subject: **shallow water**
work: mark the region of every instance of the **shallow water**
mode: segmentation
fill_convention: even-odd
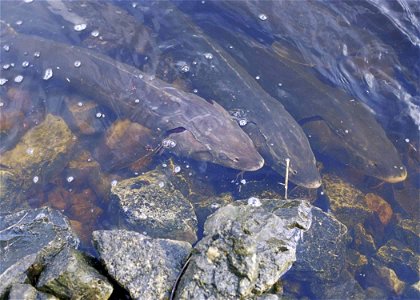
[[[335,193],[325,181],[333,173],[364,195],[373,194],[380,196],[391,210],[381,219],[379,209],[361,225],[367,233],[361,234],[350,220],[339,220],[348,225],[353,242],[349,244],[349,252],[366,257],[367,264],[349,265],[348,270],[364,290],[380,289],[376,294],[387,298],[406,299],[410,294],[384,285],[373,273],[372,261],[377,260],[377,250],[391,240],[399,240],[401,249],[410,249],[418,261],[419,244],[411,245],[395,233],[401,220],[412,220],[418,224],[420,179],[419,175],[420,82],[420,5],[415,1],[369,1],[267,1],[258,6],[206,1],[197,2],[179,1],[175,3],[204,32],[242,64],[261,86],[276,85],[290,95],[310,95],[310,91],[305,93],[308,83],[304,75],[289,89],[277,81],[269,81],[249,67],[259,65],[259,56],[250,62],[243,49],[233,47],[237,41],[229,40],[229,34],[241,36],[265,49],[276,50],[280,58],[300,66],[317,81],[320,89],[331,89],[354,101],[363,103],[383,129],[407,169],[407,180],[392,184],[368,176],[350,162],[340,163],[335,156],[313,149],[324,181],[320,189],[312,190],[289,184],[289,197],[307,198],[326,211],[335,211],[331,204]],[[67,138],[64,154],[47,168],[41,161],[37,165],[42,175],[35,170],[19,170],[25,176],[31,175],[32,183],[17,188],[13,195],[20,200],[14,209],[47,205],[61,210],[69,219],[82,241],[82,248],[94,254],[89,237],[94,229],[117,228],[122,222],[108,191],[116,182],[141,174],[158,166],[171,170],[173,175],[185,178],[201,196],[193,202],[227,194],[235,198],[284,196],[284,177],[266,166],[258,171],[244,173],[218,165],[175,155],[168,149],[160,149],[158,143],[160,136],[146,127],[123,121],[142,112],[122,109],[118,101],[95,99],[95,84],[85,90],[56,80],[58,69],[36,75],[28,73],[32,63],[41,60],[48,65],[48,52],[55,49],[46,47],[41,53],[30,53],[17,61],[9,61],[14,47],[2,42],[0,61],[2,83],[0,87],[1,107],[1,156],[20,146],[25,133],[43,122],[48,114],[61,117],[69,128],[69,135],[48,132],[54,145]],[[83,2],[74,2],[70,10],[62,1],[32,2],[5,2],[1,3],[0,18],[18,32],[96,51],[144,71],[151,81],[163,76],[159,64],[164,53],[176,45],[176,39],[162,38],[163,42],[156,39],[160,26],[150,3],[117,1],[97,6],[91,4],[84,6]],[[186,73],[172,82],[177,87],[202,96],[201,91],[190,85],[194,62],[201,53],[181,61],[172,61],[168,64]],[[294,278],[292,273],[285,276],[284,291],[295,298],[305,297],[316,298],[308,282]],[[407,286],[419,283],[419,274],[403,263],[388,265]],[[43,157],[36,149],[49,149],[33,140],[23,145],[29,159],[32,155]],[[68,69],[69,75],[84,67],[76,60],[72,69]],[[118,74],[100,75],[96,78],[113,81]],[[31,166],[30,159],[20,165],[18,156],[12,166]],[[198,237],[202,236],[204,218],[199,220]],[[120,89],[129,92],[136,89],[134,83]],[[374,241],[374,247],[365,246],[370,236]],[[170,10],[174,8],[160,5],[159,9]],[[312,119],[298,123],[303,126]],[[203,55],[210,60],[211,52]]]

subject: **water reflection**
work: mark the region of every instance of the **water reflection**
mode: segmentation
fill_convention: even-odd
[[[1,74],[0,78],[1,144],[1,211],[6,212],[46,205],[64,212],[81,239],[84,249],[91,251],[91,233],[94,229],[123,227],[147,232],[146,222],[155,229],[148,232],[152,236],[158,232],[162,214],[147,214],[134,208],[129,193],[140,190],[144,199],[135,199],[146,206],[158,195],[168,198],[165,222],[179,229],[179,220],[188,220],[188,234],[176,233],[192,242],[203,237],[203,223],[209,214],[235,199],[284,198],[284,178],[286,162],[290,158],[289,198],[305,198],[328,211],[347,227],[351,240],[341,258],[345,262],[338,282],[326,284],[332,292],[316,287],[332,278],[321,275],[304,278],[294,269],[283,279],[284,295],[313,298],[341,295],[360,295],[383,298],[408,298],[416,294],[419,232],[419,149],[420,103],[419,92],[420,56],[418,9],[411,1],[392,2],[368,1],[268,1],[138,2],[68,2],[54,1],[1,3]],[[172,201],[182,199],[183,214],[172,218]],[[116,197],[127,199],[122,207]],[[351,286],[339,285],[351,281]]]

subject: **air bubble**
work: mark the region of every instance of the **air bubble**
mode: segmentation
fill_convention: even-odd
[[[81,66],[81,62],[77,60],[77,61],[74,62],[74,66],[77,68]]]
[[[262,204],[259,198],[255,197],[250,197],[247,202],[248,202],[248,205],[254,207],[260,207]]]
[[[140,100],[139,99],[135,99],[134,101],[136,104],[140,103]]]
[[[9,79],[1,78],[0,79],[0,86],[3,86],[8,80]]]
[[[83,24],[78,24],[73,27],[75,31],[79,31],[78,32],[85,30],[87,26],[86,24],[82,23]]]
[[[21,75],[19,75],[14,78],[14,82],[19,83],[21,83],[23,81],[24,77]]]
[[[18,20],[17,22],[16,20],[16,25],[22,25],[23,23],[23,21],[22,20]]]
[[[8,70],[9,69],[11,65],[9,64],[5,64],[4,66],[3,64],[3,69],[6,70]]]
[[[33,56],[37,58],[41,57],[40,56],[40,52],[39,51],[35,51],[37,52],[34,52]]]
[[[161,180],[158,184],[159,187],[162,188],[164,187],[165,183],[162,181]]]
[[[195,89],[194,88],[193,93],[198,93],[198,91],[199,90]]]
[[[267,15],[263,14],[260,14],[258,17],[260,20],[265,21],[268,19]]]
[[[118,181],[116,180],[112,180],[111,182],[111,186],[113,186],[113,187],[117,185]]]
[[[261,79],[260,78],[260,76],[258,75],[254,78],[257,80]]]
[[[102,117],[102,113],[98,112],[97,114],[96,112],[96,118],[101,118]]]
[[[211,60],[213,57],[214,56],[210,53],[204,53],[204,57],[207,59]]]
[[[244,185],[247,183],[245,179],[243,179],[239,182]]]
[[[163,149],[164,148],[174,148],[176,146],[176,142],[174,140],[168,139],[164,139],[162,142]]]
[[[34,149],[32,148],[28,148],[26,151],[27,154],[29,155],[33,155],[34,151]]]
[[[247,125],[247,123],[248,123],[246,119],[241,119],[240,121],[239,119],[239,124],[241,127]]]
[[[409,143],[410,141],[409,137],[408,139],[407,137],[405,140],[406,143]]]
[[[53,74],[53,72],[51,68],[47,68],[44,73],[43,79],[46,80],[50,80],[48,79],[52,78]]]
[[[7,52],[10,50],[10,46],[6,44],[6,45],[3,46],[3,49]]]
[[[29,62],[28,61],[24,61],[23,63],[22,61],[22,67],[24,67],[25,68],[29,66]]]
[[[34,176],[33,178],[33,182],[36,183],[39,181],[39,177],[38,176]]]
[[[72,176],[70,176],[66,178],[67,182],[70,183],[73,181],[74,181],[74,177]]]
[[[80,107],[84,106],[83,105],[83,102],[79,102],[76,104]]]
[[[99,35],[99,31],[98,30],[94,30],[91,32],[91,36],[96,37],[100,36]]]
[[[179,173],[181,171],[181,167],[179,166],[175,166],[173,172],[175,173]]]

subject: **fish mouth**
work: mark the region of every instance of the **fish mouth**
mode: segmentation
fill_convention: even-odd
[[[248,166],[244,168],[239,168],[242,169],[244,171],[256,171],[260,169],[264,166],[265,162],[264,158],[260,157],[257,161],[257,162],[250,163],[249,166]]]
[[[396,175],[389,176],[385,177],[376,177],[388,183],[396,183],[404,181],[407,177],[407,171],[405,167],[400,174]]]

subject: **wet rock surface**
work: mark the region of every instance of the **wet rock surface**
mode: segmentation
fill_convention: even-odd
[[[349,239],[347,227],[330,214],[323,212],[320,208],[312,207],[312,224],[309,230],[303,233],[303,237],[298,243],[296,253],[297,259],[291,271],[292,276],[304,281],[336,281],[340,276],[345,266],[345,261],[343,258],[346,254],[346,250]]]
[[[104,276],[98,273],[94,268],[89,265],[81,253],[71,248],[64,248],[61,252],[57,254],[51,262],[47,264],[46,268],[41,274],[37,283],[37,287],[41,290],[53,294],[61,299],[108,299],[113,290],[112,286]]]
[[[166,174],[157,170],[148,172],[143,175],[118,182],[111,190],[112,194],[115,196],[123,215],[130,227],[138,231],[144,232],[153,237],[168,238],[187,241],[191,243],[196,242],[197,219],[192,204],[184,197],[182,193],[175,188]]]
[[[0,163],[3,167],[0,171],[0,209],[5,212],[12,211],[18,207],[22,208],[20,204],[22,199],[29,196],[35,190],[50,180],[63,169],[67,162],[72,148],[75,142],[75,138],[64,121],[59,117],[49,114],[42,123],[27,132],[13,149],[2,154],[0,158]]]
[[[44,293],[37,290],[32,286],[28,284],[14,284],[11,289],[9,294],[8,297],[9,300],[60,300],[54,296],[50,294]]]
[[[95,246],[99,253],[101,259],[109,275],[128,291],[133,299],[168,299],[172,288],[191,250],[191,246],[188,242],[177,241],[166,239],[154,239],[133,231],[119,230],[113,230],[111,231],[94,231],[93,236]]]
[[[311,224],[311,207],[308,202],[296,200],[283,201],[277,200],[251,198],[247,201],[238,201],[221,208],[208,218],[205,224],[204,238],[196,245],[188,266],[177,289],[177,299],[184,299],[196,298],[201,299],[233,299],[254,297],[268,291],[291,266],[296,259],[296,245],[303,231],[308,230]]]
[[[350,227],[358,223],[363,223],[367,217],[371,216],[372,212],[364,202],[364,195],[361,191],[351,184],[346,182],[341,178],[333,174],[325,174],[322,176],[323,188],[325,193],[328,197],[330,201],[331,213],[341,222]]]
[[[11,214],[0,216],[0,237],[1,241],[0,266],[0,297],[5,294],[12,285],[18,283],[26,283],[31,282],[39,275],[46,263],[48,261],[66,246],[75,247],[78,245],[78,240],[71,230],[68,220],[58,211],[48,208],[39,208],[41,209],[26,210]]]
[[[420,279],[419,276],[420,256],[412,250],[401,243],[395,240],[388,240],[387,243],[379,248],[376,254],[376,258],[388,267],[392,268],[398,274],[400,278],[406,281],[414,283]]]

